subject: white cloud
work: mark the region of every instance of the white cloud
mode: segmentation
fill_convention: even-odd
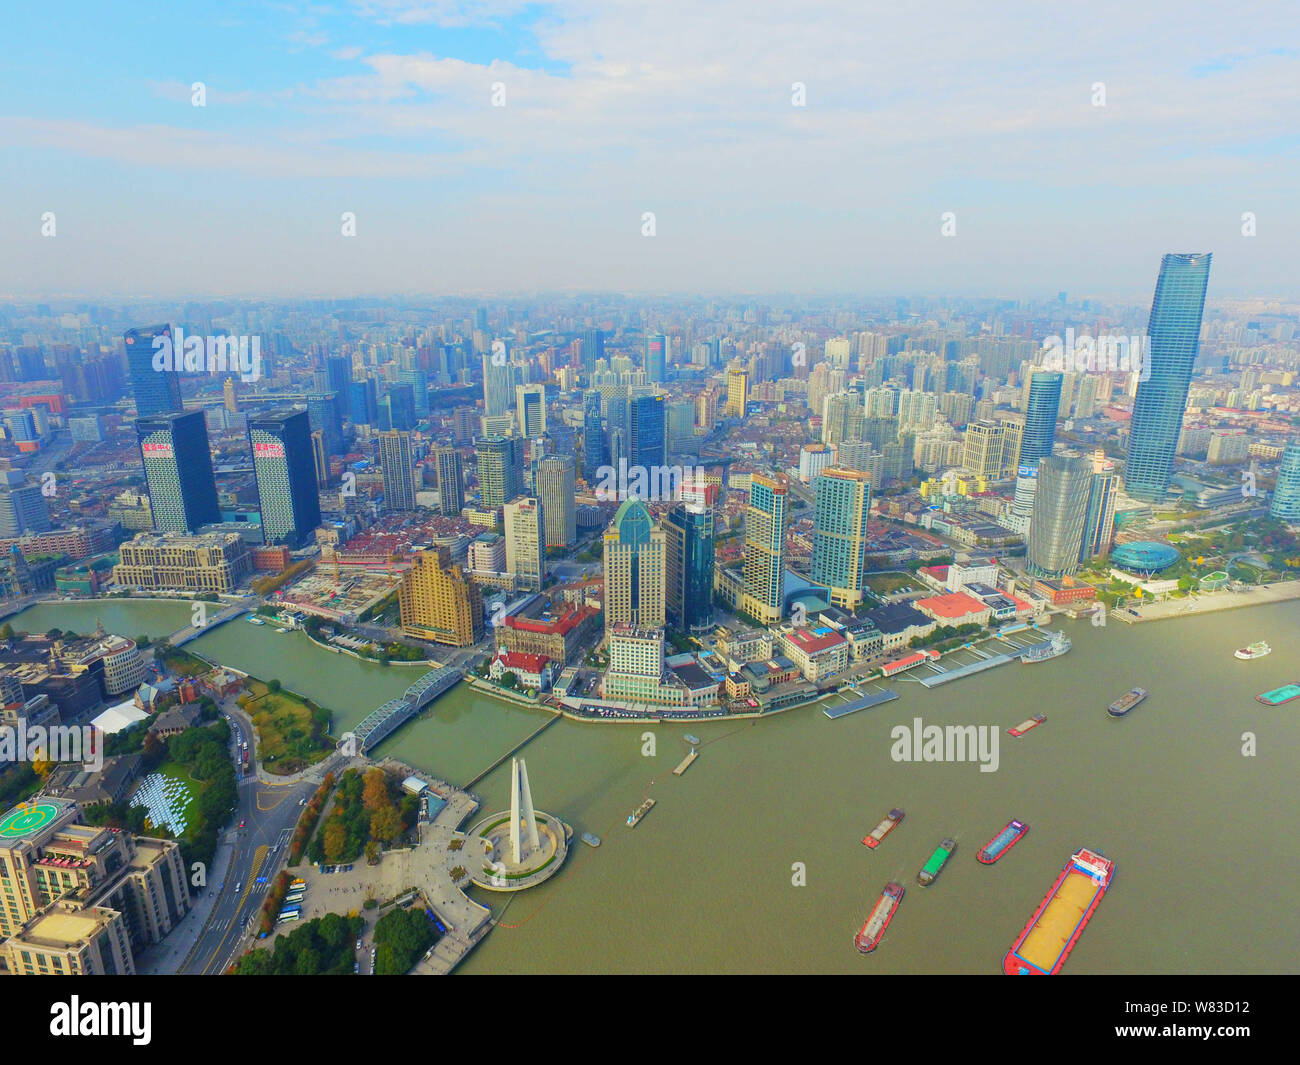
[[[530,69],[523,54],[480,63],[429,51],[398,48],[405,27],[500,24],[526,11],[524,3],[420,3],[413,0],[366,0],[354,8],[365,18],[395,30],[384,48],[336,47],[331,56],[352,66],[345,75],[266,90],[209,84],[211,131],[176,123],[113,129],[88,120],[1,119],[0,136],[11,145],[148,167],[153,180],[217,168],[264,185],[265,200],[292,215],[311,188],[345,182],[355,202],[373,203],[364,232],[385,234],[387,253],[366,264],[374,279],[530,287],[559,282],[625,287],[914,284],[1048,283],[1077,288],[1077,276],[1148,275],[1164,249],[1227,241],[1242,209],[1261,210],[1262,236],[1249,249],[1232,246],[1243,278],[1278,277],[1286,260],[1280,234],[1300,221],[1291,202],[1300,99],[1295,57],[1274,50],[1295,37],[1290,11],[1247,0],[1227,14],[1182,5],[1097,2],[1045,11],[1040,3],[898,5],[840,0],[806,6],[768,0],[659,0],[558,0],[531,24],[544,69]],[[293,228],[271,229],[262,238],[285,241],[282,257],[310,276],[352,277],[347,260],[294,254]],[[958,210],[960,240],[939,242],[938,214]],[[646,208],[659,212],[660,237],[642,240],[635,222]],[[188,101],[188,85],[152,85],[163,100]],[[794,81],[807,84],[807,108],[790,106]],[[1090,104],[1095,81],[1106,82],[1107,107]],[[506,85],[507,107],[490,106],[494,82]],[[242,262],[238,276],[254,285],[258,267]],[[220,123],[223,108],[238,109],[238,123]],[[301,34],[325,36],[309,21]]]

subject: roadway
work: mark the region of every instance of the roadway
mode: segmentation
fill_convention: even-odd
[[[207,888],[216,901],[192,949],[178,971],[184,974],[220,974],[229,966],[246,935],[253,930],[270,881],[286,859],[288,843],[302,809],[299,802],[310,797],[327,771],[323,763],[295,782],[283,785],[264,784],[254,772],[239,779],[237,807],[226,838],[233,847],[229,865],[222,881]],[[222,710],[232,728],[231,757],[238,768],[242,742],[256,743],[250,722],[241,712]]]

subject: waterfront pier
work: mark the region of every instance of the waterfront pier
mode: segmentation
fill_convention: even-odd
[[[562,718],[562,714],[556,713],[535,730],[496,759],[488,766],[463,785],[463,790],[467,791],[475,786],[488,775],[521,750],[535,738]]]

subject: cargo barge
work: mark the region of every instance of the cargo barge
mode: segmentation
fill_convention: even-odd
[[[1003,830],[992,839],[982,848],[976,854],[977,861],[983,864],[993,864],[1006,854],[1029,830],[1029,825],[1018,820],[1012,820],[1005,826]]]
[[[672,771],[673,775],[682,776],[698,757],[698,752],[692,749],[676,767]]]
[[[1028,731],[1038,726],[1046,721],[1046,715],[1042,714],[1038,714],[1014,727],[1008,729],[1008,734],[1014,737],[1019,737]]]
[[[871,831],[861,842],[870,849],[874,850],[893,829],[901,822],[905,815],[901,809],[892,809]]]
[[[1004,958],[1003,970],[1006,975],[1057,975],[1107,892],[1113,877],[1115,864],[1098,851],[1082,849],[1074,853]]]
[[[1126,715],[1133,709],[1147,698],[1149,693],[1143,688],[1135,687],[1108,706],[1108,713],[1113,717],[1121,717]]]
[[[599,837],[592,833],[588,832],[583,832],[581,835],[582,842],[594,848],[601,846],[601,841]]]
[[[922,886],[929,886],[937,877],[939,873],[956,850],[957,845],[954,839],[949,838],[943,840],[917,875],[917,881]]]
[[[657,801],[653,798],[646,798],[633,813],[629,815],[626,822],[629,827],[636,827]]]
[[[890,882],[885,887],[867,919],[855,937],[855,944],[859,952],[866,954],[876,949],[904,896],[904,888],[898,883]]]
[[[1275,706],[1290,702],[1300,697],[1300,682],[1285,685],[1279,688],[1257,695],[1256,700],[1266,705]]]

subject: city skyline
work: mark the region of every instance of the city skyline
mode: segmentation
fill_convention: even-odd
[[[77,0],[56,13],[13,11],[0,34],[0,141],[12,190],[0,207],[0,712],[0,975],[425,975],[465,973],[1059,974],[1282,971],[1295,965],[1277,928],[1277,832],[1300,808],[1287,779],[1288,710],[1300,697],[1300,284],[1293,272],[1300,49],[1289,8],[1248,0],[1225,12],[1104,0],[1088,6],[821,3],[552,0],[342,0],[341,4],[93,5]],[[1265,1013],[1238,996],[1148,1002],[1119,987],[1107,1009],[1135,1013]],[[1278,813],[1237,819],[1217,861],[1188,859],[1187,840],[1229,809]],[[1237,914],[1207,931],[1203,906],[1231,882]],[[150,992],[129,1021],[149,1044]],[[1086,1029],[1108,1035],[1106,1010],[1086,1010]],[[546,786],[534,808],[525,756]]]

